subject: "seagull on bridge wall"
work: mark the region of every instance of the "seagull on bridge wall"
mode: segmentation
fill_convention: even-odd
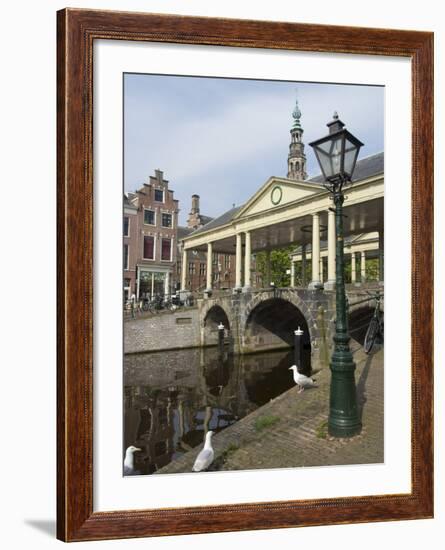
[[[203,448],[198,455],[193,466],[192,470],[195,472],[203,471],[207,469],[213,461],[214,457],[214,452],[211,444],[211,440],[213,433],[212,431],[208,431],[205,438],[205,443]]]
[[[300,393],[304,391],[306,387],[317,387],[316,383],[315,385],[316,380],[302,374],[298,372],[297,367],[296,365],[293,365],[288,369],[293,371],[293,375],[295,383],[299,386],[300,389],[298,393]]]

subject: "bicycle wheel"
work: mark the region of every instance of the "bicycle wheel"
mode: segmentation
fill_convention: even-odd
[[[375,341],[377,335],[379,331],[380,326],[377,318],[373,317],[369,325],[365,336],[364,343],[364,351],[368,354],[371,350]]]

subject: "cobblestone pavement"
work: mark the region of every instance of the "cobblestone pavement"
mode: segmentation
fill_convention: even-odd
[[[383,381],[383,350],[378,347],[368,357],[359,346],[355,343],[354,358],[357,366],[356,375],[358,402],[362,418],[363,428],[360,435],[347,439],[331,439],[327,434],[330,370],[325,368],[314,374],[318,387],[299,393],[296,386],[212,438],[215,455],[214,463],[208,470],[236,470],[374,463],[384,462],[383,435],[383,408],[384,404]],[[201,447],[193,450],[161,469],[156,473],[189,472]]]

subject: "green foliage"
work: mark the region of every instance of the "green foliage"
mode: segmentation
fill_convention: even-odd
[[[273,426],[275,424],[280,421],[280,417],[273,415],[267,415],[259,417],[255,420],[255,429],[257,432],[261,431],[266,428]]]
[[[271,251],[270,256],[270,280],[268,281],[266,254],[265,252],[261,252],[256,255],[256,269],[259,274],[261,274],[262,280],[265,287],[271,282],[275,283],[275,287],[286,287],[290,285],[290,275],[285,272],[290,269],[291,264],[290,255],[295,247],[293,246],[288,247]]]
[[[379,258],[366,258],[366,281],[379,281]],[[351,258],[349,254],[345,256],[345,283],[351,283]],[[356,282],[361,282],[361,263],[360,256],[361,255],[357,254],[356,259]]]
[[[372,259],[367,259],[366,262],[366,279],[369,281],[378,281],[379,279],[379,262],[378,258],[374,258]]]
[[[327,435],[328,422],[327,421],[323,421],[316,429],[316,437],[320,439],[326,439]]]

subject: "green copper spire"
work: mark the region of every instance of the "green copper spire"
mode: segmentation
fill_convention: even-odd
[[[288,164],[288,169],[287,178],[300,181],[307,178],[306,167],[306,157],[304,151],[304,144],[302,140],[303,133],[304,131],[300,123],[301,113],[299,106],[298,99],[296,99],[292,115],[294,122],[290,130],[291,138],[291,142],[289,147]]]
[[[299,108],[298,102],[297,98],[296,100],[295,107],[292,113],[294,120],[293,128],[296,128],[301,129],[300,119],[301,117],[301,112]]]

